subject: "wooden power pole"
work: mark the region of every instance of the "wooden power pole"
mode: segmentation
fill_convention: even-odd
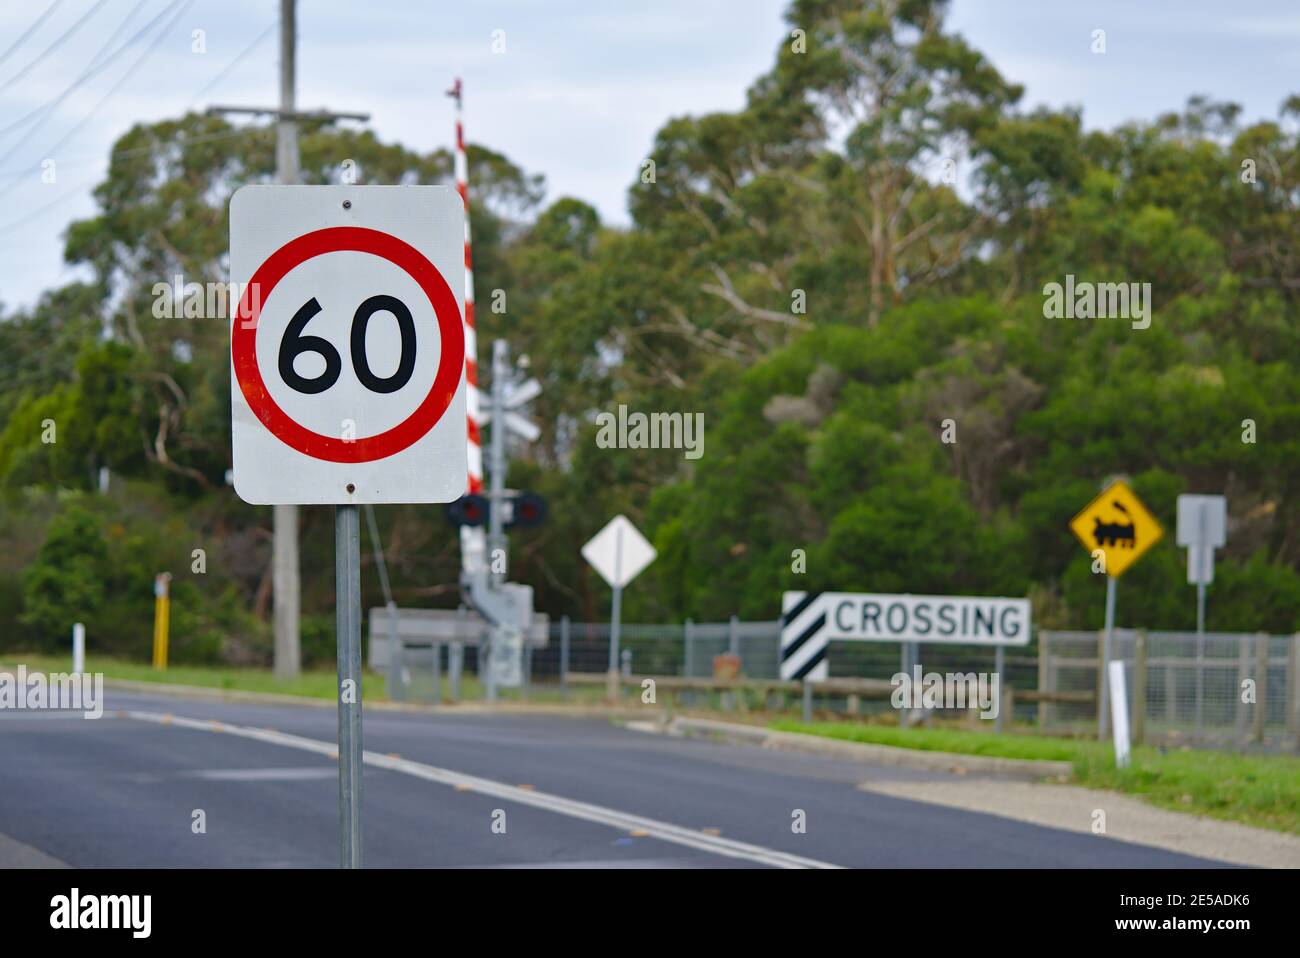
[[[290,679],[299,676],[301,665],[300,640],[300,569],[298,543],[299,507],[295,505],[274,505],[273,513],[274,674],[277,679]],[[280,183],[291,185],[299,182],[299,160],[297,122],[304,119],[319,120],[352,119],[366,122],[370,114],[317,112],[299,113],[296,108],[296,0],[280,0],[280,41],[279,108],[212,106],[206,111],[210,114],[239,114],[272,115],[277,118],[277,178]]]

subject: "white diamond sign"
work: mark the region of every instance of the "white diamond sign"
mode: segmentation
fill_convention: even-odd
[[[653,561],[657,554],[654,548],[628,519],[620,514],[613,519],[598,533],[582,547],[581,554],[612,588],[620,589],[631,581]]]

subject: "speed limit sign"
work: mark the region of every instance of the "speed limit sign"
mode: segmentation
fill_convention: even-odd
[[[231,320],[233,482],[239,497],[252,504],[343,504],[450,502],[467,489],[465,340],[462,322],[464,277],[464,207],[458,192],[447,186],[263,186],[238,189],[230,202],[231,278],[239,298]]]

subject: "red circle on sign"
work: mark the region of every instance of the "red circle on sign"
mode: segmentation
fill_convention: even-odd
[[[420,440],[444,415],[458,387],[465,360],[464,330],[455,296],[438,270],[421,252],[393,235],[362,227],[331,227],[299,236],[274,252],[254,273],[241,297],[232,334],[232,357],[237,381],[253,413],[280,440],[311,458],[342,463],[368,462],[392,456]],[[256,359],[256,335],[262,308],[281,279],[300,264],[319,255],[343,251],[367,252],[397,265],[416,281],[434,309],[442,345],[438,368],[430,392],[407,419],[383,433],[350,441],[316,433],[291,418],[275,401],[267,389]],[[259,290],[256,305],[250,301],[250,291]]]

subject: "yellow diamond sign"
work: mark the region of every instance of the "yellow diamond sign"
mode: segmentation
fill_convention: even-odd
[[[1090,554],[1099,549],[1104,553],[1106,573],[1113,577],[1119,577],[1163,536],[1163,528],[1124,481],[1116,481],[1109,486],[1071,521],[1070,528]]]

